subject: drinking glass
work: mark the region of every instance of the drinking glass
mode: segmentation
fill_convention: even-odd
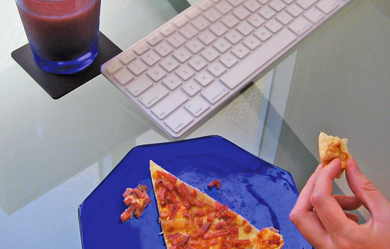
[[[57,74],[69,74],[78,72],[88,67],[94,60],[97,56],[98,52],[99,21],[101,0],[16,0],[17,7],[33,54],[34,59],[39,66],[46,71]]]

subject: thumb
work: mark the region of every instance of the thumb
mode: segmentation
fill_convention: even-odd
[[[381,214],[388,213],[390,208],[390,204],[382,194],[369,179],[366,178],[361,172],[355,160],[352,157],[348,162],[347,166],[346,175],[347,181],[351,189],[355,195],[369,211],[373,219],[378,218]]]

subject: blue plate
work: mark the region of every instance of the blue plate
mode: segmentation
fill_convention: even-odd
[[[290,173],[268,163],[249,153],[223,138],[215,136],[166,143],[138,146],[132,149],[125,157],[79,207],[79,220],[82,244],[84,249],[110,248],[159,249],[165,248],[158,219],[158,214],[149,171],[149,160],[152,160],[187,183],[205,192],[218,201],[244,217],[259,229],[266,227],[273,227],[279,230],[285,241],[284,249],[290,249],[312,248],[290,221],[289,214],[297,200],[298,194],[294,181]],[[121,213],[127,208],[124,204],[122,195],[126,188],[134,188],[139,184],[148,185],[148,193],[152,200],[139,219],[132,219],[128,222],[122,223],[120,219]],[[222,185],[219,190],[206,188],[208,184],[214,179],[220,179]]]

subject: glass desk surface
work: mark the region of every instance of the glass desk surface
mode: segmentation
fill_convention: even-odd
[[[320,131],[349,138],[349,149],[364,172],[386,196],[390,199],[388,156],[390,145],[390,117],[388,109],[390,105],[390,3],[385,0],[351,0],[353,1],[266,71],[255,78],[249,86],[193,132],[183,139],[214,135],[220,135],[251,153],[292,173],[299,191],[318,164],[318,152],[317,139]],[[0,12],[1,33],[0,48],[0,248],[81,248],[77,207],[134,146],[145,144],[172,141],[106,79],[100,75],[58,100],[52,99],[11,57],[10,53],[28,42],[14,1],[3,2]],[[128,0],[102,1],[100,30],[120,48],[124,50],[167,21],[188,5],[186,1]],[[336,191],[350,193],[344,179],[336,180]],[[366,210],[359,210],[364,219],[370,218]]]

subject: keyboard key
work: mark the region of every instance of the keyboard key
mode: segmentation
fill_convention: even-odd
[[[225,35],[225,38],[230,42],[233,44],[236,44],[243,39],[243,37],[238,31],[234,30],[231,31]]]
[[[209,45],[210,44],[216,40],[216,36],[211,32],[208,30],[203,31],[201,34],[199,34],[197,38],[202,41],[205,45]]]
[[[197,56],[195,57],[189,61],[189,65],[194,69],[199,72],[200,71],[208,65],[207,61],[200,56]]]
[[[191,80],[183,85],[182,88],[188,95],[192,97],[193,96],[200,92],[202,89],[202,87],[197,83],[193,80]]]
[[[224,38],[220,38],[220,39],[213,43],[214,48],[216,48],[220,53],[224,53],[231,48],[231,44]]]
[[[288,27],[296,34],[300,36],[301,35],[303,34],[312,27],[312,23],[302,16],[292,22]]]
[[[202,96],[208,101],[212,104],[214,104],[218,102],[220,100],[227,94],[229,93],[229,90],[223,85],[219,82],[214,82],[201,93]]]
[[[257,48],[257,47],[261,45],[261,41],[254,36],[252,36],[254,35],[250,36],[246,39],[245,39],[243,43],[250,49],[253,50]]]
[[[163,122],[174,132],[177,133],[179,132],[185,127],[193,121],[193,119],[191,115],[189,113],[182,109],[179,109],[178,111],[173,114]]]
[[[202,13],[200,9],[199,8],[195,6],[195,7],[192,8],[188,10],[185,14],[188,18],[193,19],[198,16]]]
[[[185,46],[194,54],[196,54],[204,48],[204,45],[196,38],[193,39],[187,42]]]
[[[164,85],[170,89],[171,91],[175,89],[183,83],[181,79],[177,76],[174,74],[172,74],[170,75],[162,81]]]
[[[309,20],[314,23],[316,23],[325,17],[325,14],[321,11],[315,7],[313,7],[304,14],[305,17]]]
[[[258,13],[266,19],[268,20],[272,18],[274,15],[275,17],[276,12],[274,10],[267,6],[265,6],[261,8],[258,12]]]
[[[202,16],[200,16],[198,17],[192,21],[192,25],[196,27],[197,29],[201,31],[205,29],[210,26],[210,22],[204,17]]]
[[[226,53],[226,54],[222,56],[219,60],[228,68],[230,68],[237,63],[238,63],[238,59],[232,54],[230,53]]]
[[[157,44],[161,41],[163,40],[163,36],[159,33],[155,32],[157,33],[155,33],[149,37],[147,41],[151,46],[155,46]]]
[[[180,34],[179,33],[175,33],[173,34],[167,38],[167,40],[173,47],[177,48],[184,44],[187,40],[187,39]]]
[[[174,25],[178,28],[180,28],[189,22],[189,19],[185,16],[181,16],[179,17],[174,21],[173,22]]]
[[[154,115],[161,120],[165,118],[166,117],[183,104],[188,100],[188,97],[182,90],[178,89],[155,105],[151,110]]]
[[[285,25],[289,24],[294,18],[290,14],[285,11],[281,12],[281,13],[277,15],[276,19],[280,22]]]
[[[259,15],[258,14],[254,14],[250,16],[247,20],[250,24],[257,28],[264,24],[265,20]]]
[[[156,82],[158,82],[163,78],[166,76],[166,72],[158,65],[152,68],[147,71],[147,75],[153,80]]]
[[[261,6],[262,5],[257,2],[258,1],[252,0],[247,0],[249,1],[245,2],[244,6],[250,11],[253,13],[258,10]]]
[[[168,57],[162,61],[161,60],[160,64],[167,72],[171,72],[178,67],[179,67],[180,64],[179,63],[176,59],[171,56]]]
[[[220,54],[219,53],[217,50],[212,47],[207,47],[206,49],[201,52],[201,54],[204,58],[210,62],[211,62],[218,58]]]
[[[254,27],[250,24],[247,22],[242,22],[242,23],[238,25],[236,29],[242,34],[242,35],[247,36],[254,31]]]
[[[225,71],[226,73],[226,68],[218,61],[215,62],[208,67],[207,70],[216,77],[217,77],[221,76]]]
[[[297,17],[303,13],[303,9],[296,4],[295,3],[293,4],[286,9],[286,11],[292,15],[292,16]]]
[[[224,23],[218,22],[214,24],[210,27],[210,29],[215,35],[219,37],[226,33],[228,30],[228,28],[223,24]]]
[[[151,88],[139,97],[140,102],[146,107],[149,108],[166,96],[170,93],[169,92],[162,84],[157,84],[159,85],[156,85]]]
[[[282,50],[295,41],[297,37],[290,31],[286,29],[283,30],[277,34],[265,44],[263,44],[260,48],[256,50],[246,58],[247,63],[238,63],[235,67],[231,69],[224,75],[220,79],[225,85],[231,89],[233,89],[246,80],[254,73],[275,56]]]
[[[210,83],[214,81],[214,77],[211,74],[206,71],[203,71],[201,72],[195,76],[195,80],[204,87],[205,87],[210,84]]]
[[[213,4],[210,0],[203,0],[205,1],[201,1],[198,5],[198,9],[199,8],[204,11],[205,11],[210,8]]]
[[[173,55],[179,62],[183,63],[185,62],[192,57],[192,56],[191,52],[187,49],[183,47],[181,48],[180,48],[173,53]]]
[[[267,29],[264,27],[259,28],[254,34],[257,37],[264,42],[269,39],[272,35],[272,33]]]
[[[121,62],[126,65],[127,64],[134,60],[137,57],[135,53],[131,50],[126,50],[128,51],[125,51],[121,54],[120,59]]]
[[[274,19],[270,21],[265,24],[265,27],[269,29],[271,32],[276,33],[283,28],[283,25],[275,19]]]
[[[114,77],[121,85],[125,85],[126,84],[132,80],[134,79],[134,75],[126,68],[122,68],[117,72],[115,73]]]
[[[141,74],[148,69],[148,67],[145,63],[138,59],[136,59],[128,65],[128,69],[135,75],[137,76]]]
[[[194,37],[196,34],[197,36],[198,30],[191,24],[187,24],[187,25],[182,28],[181,28],[179,32],[183,35],[188,39],[190,39]]]
[[[185,108],[193,115],[196,117],[198,117],[211,107],[210,106],[206,100],[200,96],[195,96],[191,101],[186,104],[185,103]]]
[[[145,75],[143,75],[132,82],[126,85],[126,89],[134,96],[136,97],[138,96],[153,85],[154,84],[152,80],[148,77]]]
[[[183,65],[183,66],[176,70],[176,74],[182,79],[185,81],[192,77],[195,73],[196,72],[187,65]]]
[[[247,9],[242,6],[241,6],[237,8],[232,12],[237,18],[241,20],[245,20],[251,13],[251,12],[247,10]]]
[[[241,44],[240,44],[236,46],[231,50],[238,58],[242,59],[250,53],[250,50]]]
[[[279,0],[272,0],[269,4],[270,7],[276,11],[279,12],[285,8],[286,6],[286,5],[283,1]]]
[[[240,21],[238,18],[233,15],[233,14],[230,13],[221,19],[222,23],[224,23],[227,27],[232,28],[237,25]]]
[[[172,52],[173,52],[174,48],[169,44],[165,41],[163,41],[158,44],[158,45],[154,47],[154,49],[161,57],[165,57]]]
[[[245,1],[243,0],[227,0],[230,4],[236,7],[237,6],[238,6],[243,2]]]
[[[233,9],[233,6],[227,2],[223,1],[220,2],[215,5],[215,8],[223,14],[225,14],[229,12]]]
[[[203,14],[209,21],[213,23],[219,19],[221,18],[222,14],[214,8],[212,8],[208,10]]]
[[[166,37],[170,35],[174,32],[176,31],[176,29],[174,25],[170,24],[167,25],[160,30],[160,33]]]
[[[328,14],[340,5],[335,1],[333,0],[321,0],[316,6],[321,10],[327,14]]]
[[[105,71],[109,73],[111,75],[118,71],[118,70],[122,68],[123,65],[122,64],[119,60],[112,60],[110,61],[106,64]]]
[[[150,46],[145,42],[142,42],[134,48],[134,52],[138,55],[141,55],[148,50],[149,50]]]
[[[145,53],[145,54],[141,56],[142,61],[143,61],[150,67],[159,62],[161,58],[160,57],[157,53],[152,50],[149,51]]]
[[[297,0],[296,3],[301,7],[304,9],[306,9],[310,8],[313,4],[317,2],[317,0]]]
[[[264,5],[265,4],[269,2],[269,0],[258,0],[260,3]]]

